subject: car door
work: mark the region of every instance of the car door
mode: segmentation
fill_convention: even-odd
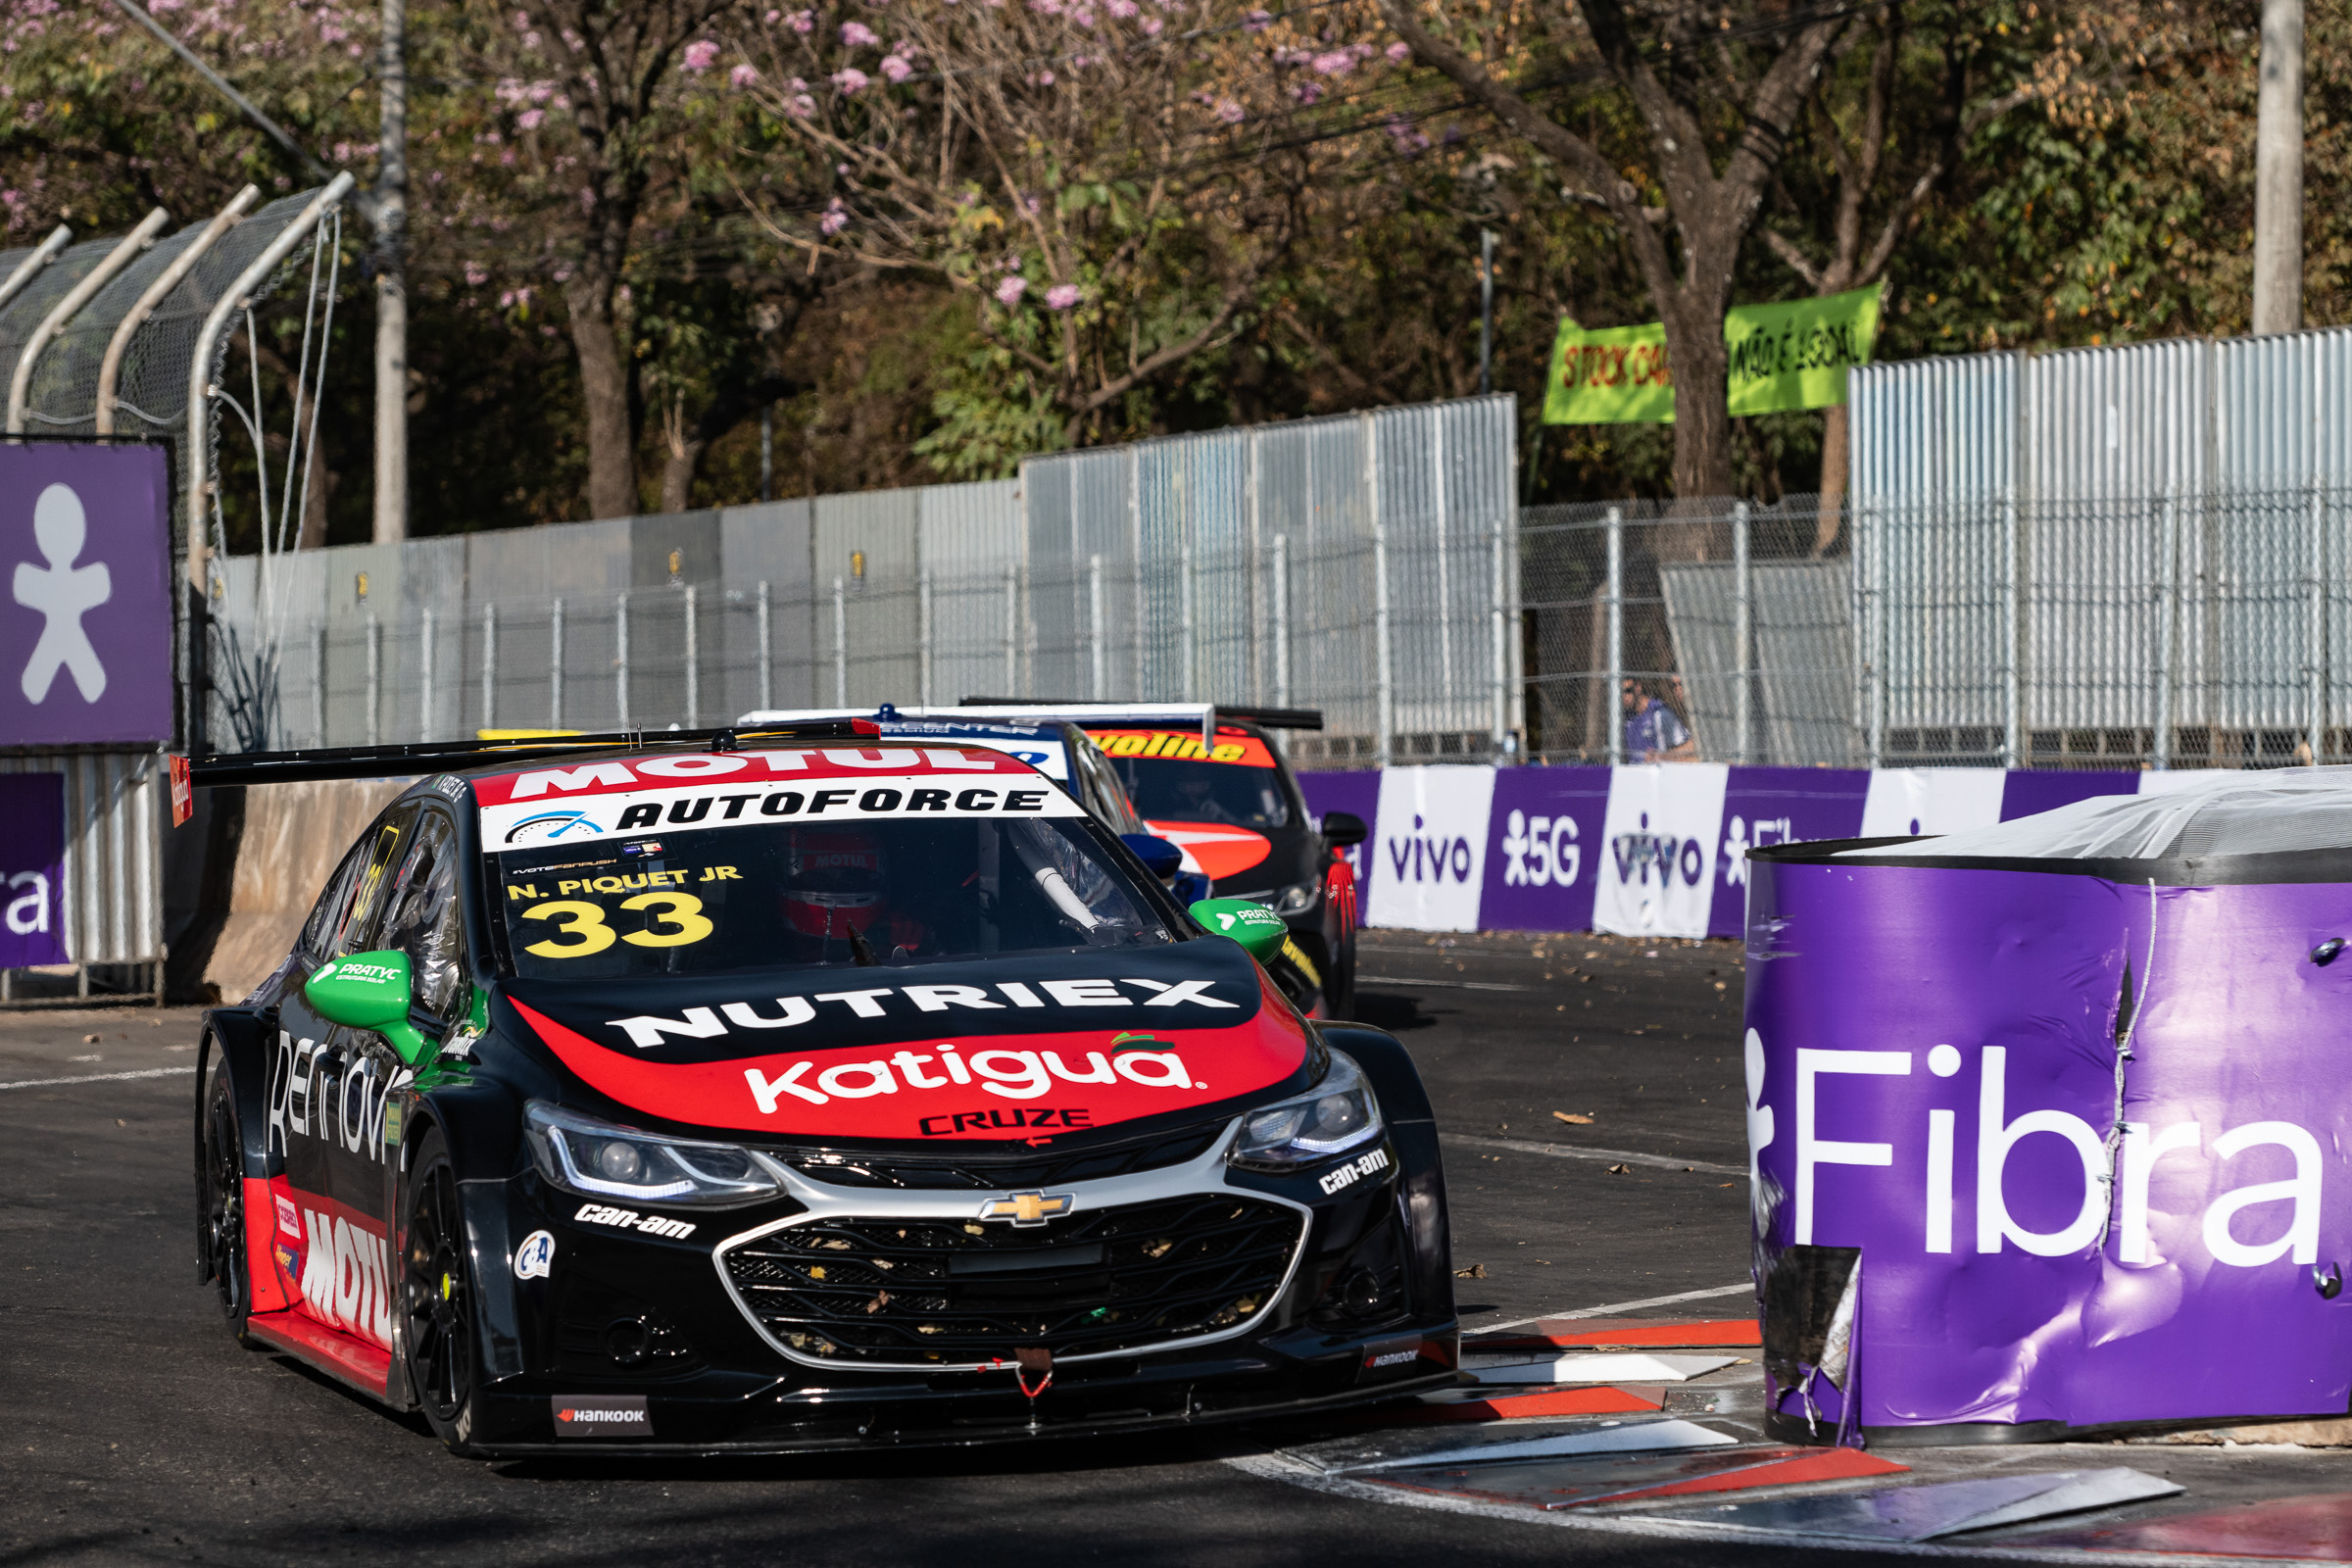
[[[282,1094],[273,1098],[282,1140],[286,1193],[278,1217],[280,1260],[303,1312],[328,1325],[389,1350],[391,1291],[384,1242],[383,1115],[397,1065],[379,1037],[328,1022],[315,1012],[297,983],[288,986],[278,1002]],[[402,802],[381,816],[339,872],[306,928],[297,969],[304,978],[330,959],[372,949],[398,889],[399,876],[417,849],[419,807]]]

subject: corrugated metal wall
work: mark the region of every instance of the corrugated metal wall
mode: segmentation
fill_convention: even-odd
[[[1881,760],[2037,760],[2048,755],[2171,761],[2202,750],[2210,760],[2344,752],[2326,732],[2352,720],[2352,685],[2328,670],[2329,649],[2352,648],[2352,601],[2338,587],[2352,562],[2352,330],[2334,330],[2222,341],[2187,339],[2048,354],[1974,356],[1867,368],[1852,376],[1857,657]]]

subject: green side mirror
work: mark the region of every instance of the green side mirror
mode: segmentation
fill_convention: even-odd
[[[327,1021],[380,1033],[408,1065],[416,1066],[431,1049],[423,1035],[409,1022],[412,996],[409,956],[398,950],[362,953],[334,959],[317,969],[304,984],[304,995],[312,1006]]]
[[[1287,923],[1267,907],[1248,899],[1229,898],[1201,900],[1190,906],[1190,913],[1205,930],[1237,940],[1255,959],[1266,960],[1281,950],[1288,936]]]

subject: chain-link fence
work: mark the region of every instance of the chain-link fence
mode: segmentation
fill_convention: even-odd
[[[1599,763],[1681,757],[1785,766],[1861,764],[1852,670],[1852,609],[1848,561],[1814,554],[1822,529],[1819,500],[1807,495],[1767,510],[1721,502],[1670,509],[1640,503],[1528,509],[1520,521],[1521,632],[1525,642],[1527,748],[1536,760]]]

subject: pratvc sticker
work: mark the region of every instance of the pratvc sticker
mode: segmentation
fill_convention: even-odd
[[[1355,1159],[1337,1167],[1319,1179],[1320,1191],[1327,1196],[1335,1194],[1363,1178],[1388,1168],[1390,1161],[1384,1149],[1374,1149]]]

